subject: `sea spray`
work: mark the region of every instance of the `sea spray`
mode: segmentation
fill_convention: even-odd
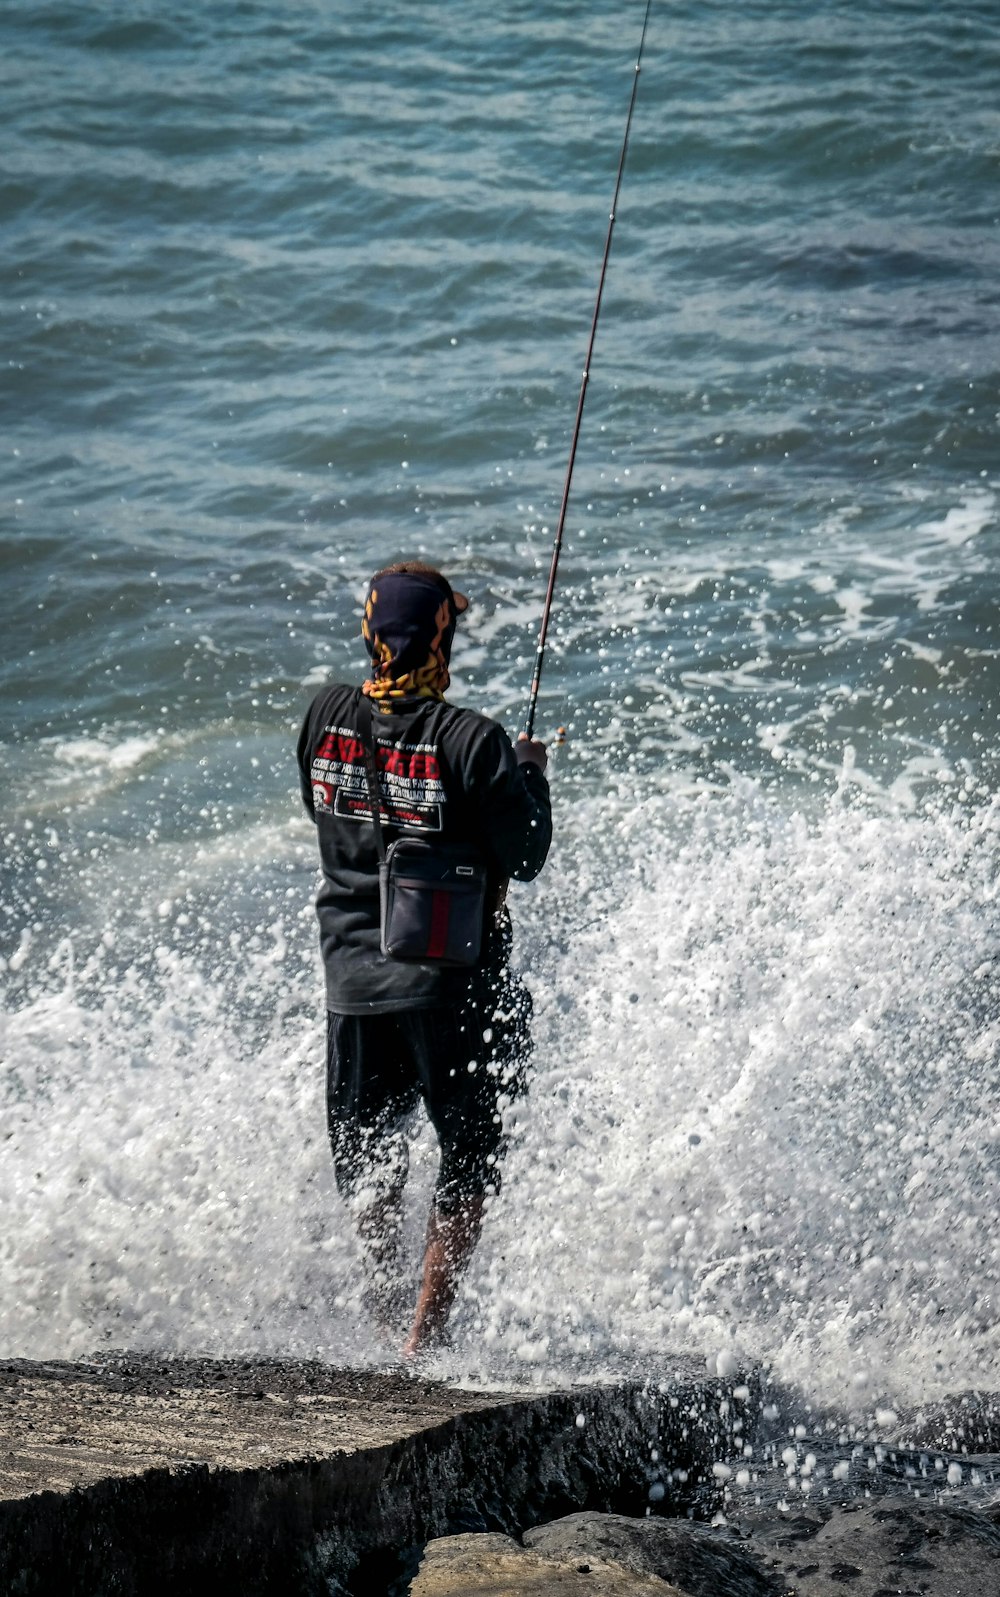
[[[829,1400],[880,1388],[910,1394],[996,1380],[998,1343],[994,1308],[998,1268],[989,1215],[1000,1156],[995,1056],[1000,1029],[993,863],[998,807],[885,814],[834,801],[808,816],[745,793],[637,807],[615,848],[572,849],[589,917],[576,929],[571,908],[556,917],[558,947],[533,948],[539,1016],[535,1089],[492,1236],[495,1255],[479,1286],[487,1336],[505,1346],[504,1314],[545,1351],[545,1363],[654,1360],[657,1349],[739,1347]]]
[[[577,798],[547,878],[515,897],[520,951],[536,1001],[531,1097],[520,1110],[505,1179],[461,1298],[447,1371],[474,1379],[651,1369],[662,1352],[743,1350],[828,1402],[997,1382],[1000,1352],[992,1307],[999,1269],[989,1221],[1000,1153],[1000,1093],[993,1064],[1000,1030],[993,865],[998,806],[927,803],[907,814],[836,794],[806,812],[746,781],[727,791]],[[3,1341],[8,1353],[80,1356],[105,1344],[181,1351],[310,1353],[368,1363],[385,1357],[362,1313],[357,1252],[334,1191],[324,1129],[321,1004],[313,946],[309,836],[296,821],[268,836],[265,862],[236,869],[226,850],[180,894],[151,901],[144,916],[118,887],[126,860],[105,878],[107,919],[68,939],[42,929],[23,968],[4,974]],[[426,1126],[418,1125],[408,1221],[414,1264],[436,1155]]]

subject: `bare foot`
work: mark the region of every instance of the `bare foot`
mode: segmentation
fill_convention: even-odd
[[[426,1355],[438,1350],[451,1347],[451,1338],[446,1325],[435,1330],[425,1327],[419,1329],[415,1326],[410,1332],[400,1352],[400,1356],[404,1363],[413,1364]]]

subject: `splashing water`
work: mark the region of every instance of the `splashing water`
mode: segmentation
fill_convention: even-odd
[[[578,932],[564,915],[565,953],[544,1011],[541,1070],[496,1248],[504,1260],[487,1274],[486,1301],[507,1303],[547,1362],[598,1353],[637,1361],[678,1342],[702,1349],[743,1349],[829,1399],[995,1381],[997,1254],[989,1221],[998,1157],[1000,1095],[993,1066],[998,1034],[993,863],[997,807],[904,820],[835,803],[810,819],[745,795],[634,813],[624,857],[599,863],[605,882],[587,882],[591,924]]]
[[[830,1402],[997,1383],[997,1253],[990,1220],[1000,1147],[993,857],[1000,807],[953,802],[906,815],[839,798],[794,812],[748,781],[727,792],[577,800],[548,876],[520,896],[521,952],[536,994],[536,1068],[505,1179],[459,1303],[455,1346],[442,1367],[455,1377],[500,1379],[645,1369],[677,1349],[750,1354]],[[312,842],[294,825],[258,839],[267,866],[233,884],[227,848],[198,862],[197,889],[147,905],[156,938],[137,935],[134,903],[113,896],[111,925],[34,949],[6,973],[3,1201],[3,1342],[9,1354],[81,1356],[104,1344],[175,1350],[306,1353],[364,1362],[383,1358],[361,1309],[358,1258],[335,1193],[325,1144],[318,989],[306,892],[289,908],[275,883],[288,869],[305,889]],[[415,1259],[436,1155],[426,1127],[417,1129],[409,1246]]]

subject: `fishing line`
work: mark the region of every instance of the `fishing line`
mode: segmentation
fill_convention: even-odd
[[[641,64],[652,0],[647,0],[638,51],[635,64],[632,87],[603,256],[597,293],[578,401],[566,476],[563,491],[538,642],[524,731],[528,738],[532,737],[547,636],[571,485],[597,329],[633,115],[637,94]]]

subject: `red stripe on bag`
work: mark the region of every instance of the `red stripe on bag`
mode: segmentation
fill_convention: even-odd
[[[431,919],[427,953],[428,958],[441,958],[446,954],[450,906],[450,898],[448,893],[439,891],[432,894]]]

